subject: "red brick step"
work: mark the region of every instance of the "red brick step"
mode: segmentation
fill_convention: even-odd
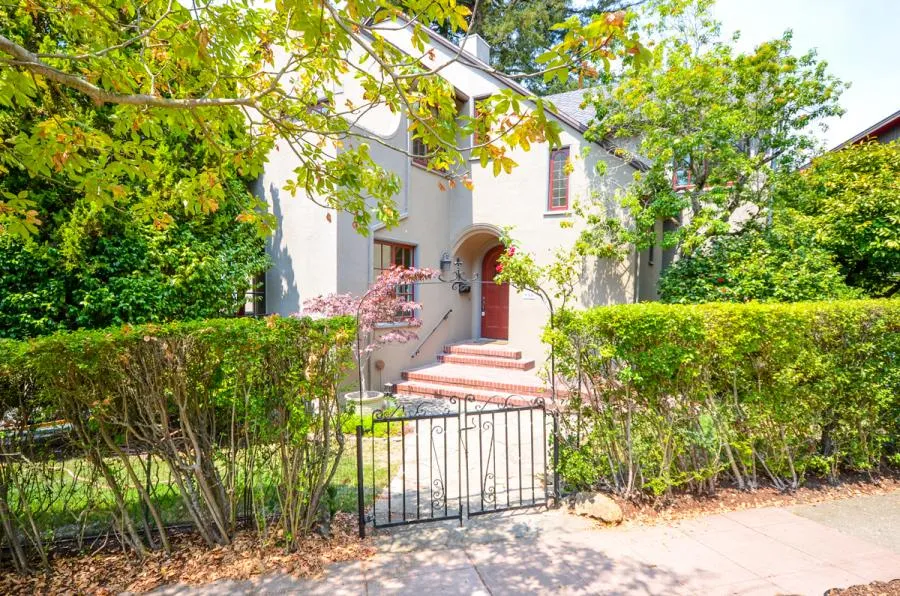
[[[395,390],[398,395],[428,396],[446,398],[464,399],[471,396],[476,401],[481,402],[503,404],[513,406],[523,406],[532,405],[537,398],[533,396],[527,396],[513,395],[473,388],[408,381],[396,385]]]
[[[535,360],[530,360],[514,359],[502,357],[492,357],[477,355],[454,353],[444,354],[438,355],[438,361],[446,363],[464,364],[474,366],[493,368],[505,368],[523,370],[530,370],[534,368],[535,364]]]
[[[483,344],[466,342],[467,343],[452,344],[444,347],[444,352],[448,354],[459,354],[508,359],[521,359],[522,355],[521,351],[506,347],[501,344],[487,343]]]

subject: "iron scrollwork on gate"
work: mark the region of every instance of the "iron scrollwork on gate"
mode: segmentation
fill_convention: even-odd
[[[373,444],[371,489],[376,498],[369,517],[376,528],[381,528],[443,520],[458,520],[461,526],[465,518],[514,509],[550,506],[558,492],[556,469],[556,413],[548,410],[542,398],[511,396],[491,402],[480,402],[468,395],[465,399],[453,398],[420,402],[411,412],[400,407],[375,412],[368,430],[373,437],[386,437],[384,458],[377,458]],[[363,432],[361,426],[357,430],[358,463],[362,462]],[[377,494],[376,477],[387,475],[389,485]],[[362,485],[360,481],[360,521],[364,524]],[[435,404],[444,405],[444,412],[430,411]],[[548,466],[548,450],[552,450],[553,464]]]

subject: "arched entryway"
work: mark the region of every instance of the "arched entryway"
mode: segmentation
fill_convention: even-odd
[[[482,282],[481,295],[482,300],[481,319],[481,337],[485,338],[507,340],[509,335],[509,283],[500,284],[494,283],[494,279],[497,274],[498,260],[504,249],[503,246],[496,246],[488,251],[483,258],[481,277]]]

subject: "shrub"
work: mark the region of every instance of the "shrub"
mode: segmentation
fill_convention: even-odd
[[[266,531],[266,520],[277,513],[278,529],[288,548],[315,525],[343,446],[336,386],[352,361],[353,321],[347,318],[318,320],[272,317],[264,320],[226,319],[57,334],[25,342],[0,342],[0,405],[4,411],[3,441],[5,453],[0,464],[0,528],[19,568],[26,569],[31,551],[44,556],[47,541],[63,533],[77,539],[92,531],[114,531],[140,555],[148,548],[168,549],[167,526],[173,521],[189,521],[209,544],[228,544],[240,516],[253,515],[258,531]],[[168,519],[174,510],[180,519]]]
[[[659,282],[659,294],[661,302],[674,303],[738,302],[754,301],[767,302],[795,302],[861,298],[866,296],[860,289],[848,286],[832,254],[815,244],[812,237],[815,232],[800,225],[798,221],[783,214],[777,214],[772,229],[762,230],[750,227],[738,235],[715,238],[689,256],[681,258],[665,271]]]
[[[897,455],[900,421],[900,302],[875,300],[784,304],[622,305],[560,314],[554,339],[559,371],[576,390],[568,423],[574,428],[562,452],[563,478],[574,487],[604,485],[626,496],[642,492],[659,495],[678,487],[710,493],[726,477],[742,488],[754,488],[764,476],[781,489],[797,488],[809,472],[834,477],[842,470],[872,470]],[[588,465],[595,473],[585,480]]]

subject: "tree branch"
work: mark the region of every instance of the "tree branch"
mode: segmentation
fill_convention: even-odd
[[[78,76],[67,73],[50,66],[41,60],[38,56],[0,34],[0,50],[11,56],[13,60],[5,60],[6,64],[17,66],[56,82],[80,91],[91,98],[99,105],[107,103],[181,109],[195,109],[205,107],[244,106],[255,106],[257,97],[232,98],[192,98],[176,99],[144,94],[118,94],[107,91]],[[271,88],[261,94],[271,93]]]

